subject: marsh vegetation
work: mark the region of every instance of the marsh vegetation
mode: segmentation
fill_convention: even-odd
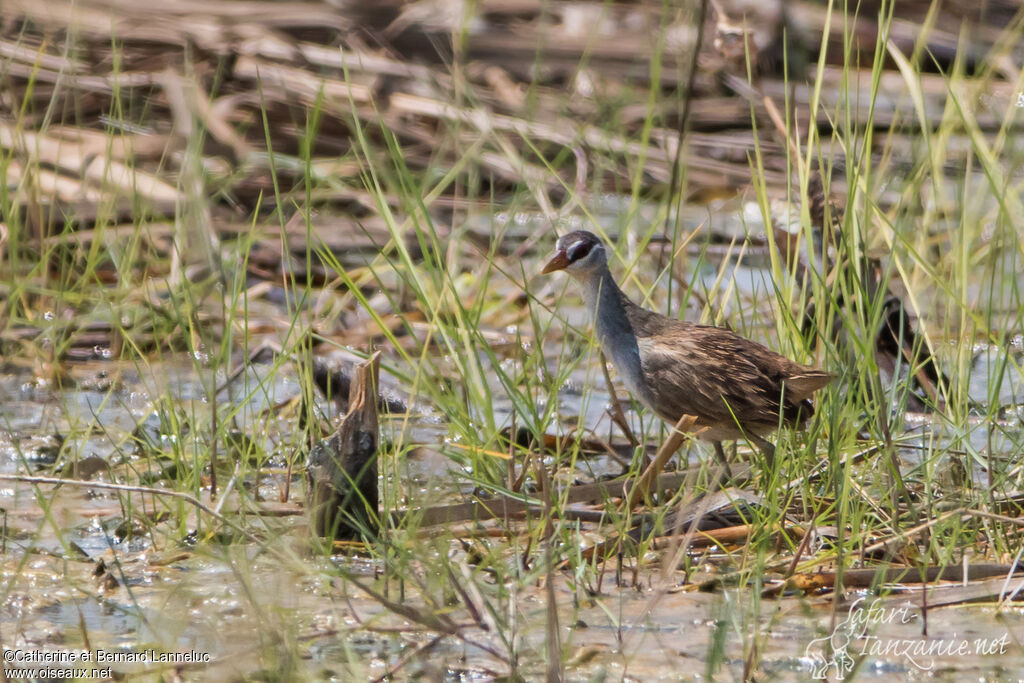
[[[0,498],[3,514],[0,645],[21,650],[205,653],[209,662],[116,662],[117,674],[249,679],[802,680],[816,675],[901,680],[928,667],[933,676],[1015,678],[1024,668],[1020,609],[1024,431],[1023,12],[1018,3],[761,3],[746,16],[729,2],[585,3],[430,0],[369,2],[2,0],[0,11]],[[836,374],[804,431],[779,433],[775,468],[745,442],[736,445],[728,478],[707,446],[688,438],[666,463],[669,428],[634,402],[604,366],[577,293],[565,280],[538,276],[558,234],[589,229],[613,246],[612,271],[631,298],[667,315],[728,327],[798,361]],[[379,500],[358,540],[331,542],[311,533],[303,504],[305,459],[345,412],[355,365],[379,351]],[[892,643],[933,649],[916,658]],[[895,351],[878,340],[893,331]]]

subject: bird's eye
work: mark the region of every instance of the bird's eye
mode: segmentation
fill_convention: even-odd
[[[577,242],[567,250],[566,254],[570,262],[575,262],[587,256],[593,248],[593,243],[585,242]]]

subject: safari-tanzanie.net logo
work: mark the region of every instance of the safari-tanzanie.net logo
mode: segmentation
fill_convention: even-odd
[[[988,656],[1007,653],[1009,638],[1007,632],[997,638],[963,638],[954,633],[947,637],[902,638],[880,633],[886,627],[901,626],[905,627],[918,620],[918,609],[909,605],[885,606],[878,601],[865,606],[865,598],[861,597],[851,604],[846,618],[835,626],[831,635],[812,640],[805,650],[805,660],[811,664],[813,679],[825,679],[830,675],[837,680],[843,680],[852,671],[857,660],[865,657],[870,658],[901,659],[917,669],[928,671],[934,669],[936,657]]]

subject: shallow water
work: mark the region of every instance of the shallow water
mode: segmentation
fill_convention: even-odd
[[[244,518],[270,542],[264,546],[198,525],[192,508],[175,500],[79,487],[1,482],[0,499],[4,523],[0,625],[4,647],[24,652],[104,652],[118,674],[168,673],[175,667],[152,660],[161,652],[186,653],[207,661],[178,663],[185,678],[230,678],[299,671],[316,678],[377,677],[397,668],[398,677],[487,681],[514,668],[529,680],[543,677],[549,618],[543,575],[532,576],[511,598],[506,588],[481,579],[483,602],[519,616],[513,641],[473,623],[463,607],[453,608],[460,635],[433,642],[434,631],[416,624],[332,575],[331,567],[310,550],[304,518],[287,514]],[[833,633],[850,615],[848,602],[833,610],[832,597],[759,598],[755,586],[707,593],[682,589],[682,575],[670,574],[662,591],[659,562],[652,558],[636,571],[641,587],[632,586],[633,559],[621,572],[605,566],[601,591],[593,592],[594,579],[553,573],[559,645],[570,658],[569,680],[739,680],[755,647],[762,672],[771,680],[809,680],[825,661],[831,667],[852,663],[859,677],[872,680],[1014,678],[1024,671],[1024,610],[964,605],[930,611],[925,639],[919,609],[906,620],[875,619],[869,631],[843,641],[849,658],[835,658],[820,639]],[[139,364],[104,362],[75,364],[62,388],[38,382],[28,370],[0,375],[0,472],[140,482],[160,488],[175,478],[210,506],[208,472],[190,466],[205,459],[212,401],[237,407],[232,417],[239,432],[258,441],[267,461],[245,468],[242,482],[251,500],[296,512],[301,495],[301,457],[287,466],[300,450],[295,410],[279,409],[302,395],[297,369],[258,362],[226,385],[226,373],[185,359]],[[983,453],[1010,461],[1020,456],[1023,384],[1021,348],[982,345],[974,350],[967,392],[980,405],[995,401],[1005,407],[996,423],[970,416],[958,430],[937,415],[906,414],[899,456],[906,474],[917,478],[930,453],[949,447],[964,452],[975,482],[986,483]],[[477,486],[471,470],[453,457],[452,436],[443,413],[413,396],[409,420],[397,415],[383,421],[383,434],[393,444],[402,444],[404,457],[382,462],[382,474],[402,505],[414,507],[457,502]],[[550,432],[568,434],[577,424],[592,436],[623,443],[609,416],[610,401],[596,351],[586,340],[587,315],[570,287],[549,281],[550,292],[565,292],[557,314],[582,335],[554,336],[540,344],[548,370],[574,363],[556,396],[536,395],[538,410],[558,401]],[[773,296],[763,263],[754,258],[728,268],[731,293],[716,300],[724,316]],[[495,380],[492,405],[475,407],[480,424],[513,427],[514,403]],[[621,462],[599,455],[558,476],[586,481],[620,472]],[[615,389],[633,429],[657,444],[664,425],[632,407],[619,384]],[[517,374],[514,328],[491,329],[503,372]],[[358,557],[335,557],[334,562],[368,581],[390,568]],[[405,605],[421,605],[427,598],[412,585],[388,581],[388,597]],[[708,258],[691,273],[699,289],[712,290],[722,264]],[[455,565],[473,571],[464,547],[446,537],[432,552],[449,553]],[[385,369],[380,384],[386,395],[408,401],[407,388]],[[621,220],[623,207],[610,200],[594,209],[610,221]],[[773,330],[763,324],[741,332],[772,344]],[[651,295],[664,310],[678,310],[661,284]],[[885,642],[891,649],[883,655],[859,657],[865,646]],[[910,658],[898,644],[940,652],[937,656]],[[687,449],[690,464],[709,457],[707,446]],[[221,492],[232,480],[231,457],[218,476]],[[863,483],[868,490],[885,496],[886,478]],[[981,654],[975,639],[1006,640]],[[315,407],[326,418],[338,411],[320,398]],[[742,230],[756,214],[718,228]],[[940,342],[939,357],[951,357],[956,344]],[[495,369],[484,355],[478,361],[491,378]],[[130,654],[149,653],[149,661],[130,661]],[[239,506],[238,496],[230,495],[226,510]],[[971,652],[949,649],[966,640]],[[852,672],[832,668],[831,680]],[[696,226],[704,218],[696,215],[683,218]],[[350,363],[353,355],[339,350],[339,359]]]
[[[151,660],[160,652],[194,653],[211,661],[179,664],[185,677],[251,676],[261,669],[300,669],[312,675],[381,675],[429,640],[428,634],[357,591],[312,580],[304,564],[317,561],[304,547],[303,519],[289,516],[265,522],[291,562],[236,540],[221,544],[199,536],[195,544],[173,542],[161,531],[125,537],[125,498],[105,491],[66,487],[58,491],[9,482],[0,489],[0,505],[5,511],[3,607],[0,617],[6,647],[26,652],[101,651],[116,660],[118,653],[151,653],[149,661],[116,661],[108,665],[126,674],[170,669]],[[564,650],[573,653],[571,680],[630,677],[641,680],[717,679],[727,671],[739,678],[753,641],[762,649],[761,667],[773,680],[806,680],[814,673],[816,644],[832,624],[831,598],[797,597],[762,602],[760,615],[750,588],[709,593],[655,590],[656,565],[640,571],[642,589],[628,587],[628,566],[622,589],[614,588],[615,572],[609,567],[602,593],[592,597],[556,574],[559,632]],[[161,403],[147,399],[156,385],[177,400],[177,410],[202,412],[206,409],[204,380],[190,363],[166,363],[145,369],[119,368],[116,382],[54,390],[36,385],[28,374],[0,377],[5,399],[0,405],[0,472],[49,474],[55,464],[95,457],[122,467],[138,458],[129,443],[139,424],[154,441],[167,445],[158,414]],[[1024,622],[1021,609],[961,606],[929,612],[929,640],[921,640],[921,622],[876,624],[876,638],[858,638],[856,654],[871,642],[918,640],[922,643],[1008,636],[1004,651],[982,655],[945,654],[919,661],[900,654],[872,657],[857,665],[859,677],[883,681],[929,676],[955,681],[967,673],[998,678],[1024,669]],[[403,674],[461,680],[490,677],[508,666],[493,654],[508,651],[502,638],[474,627],[465,631],[466,640],[449,639],[432,647],[429,659],[403,663]],[[248,397],[238,415],[242,429],[260,419],[271,442],[287,430],[287,422],[266,424],[266,408],[297,395],[300,386],[285,373],[268,374],[258,365],[231,392]],[[519,665],[527,679],[543,674],[546,592],[527,586],[515,598],[524,623],[519,638]],[[608,430],[607,395],[593,386],[593,360],[578,367],[558,396],[562,415],[584,414],[583,423],[595,431]],[[439,476],[439,469],[460,470],[433,448],[424,448],[402,465],[410,494],[434,501],[451,475]],[[442,424],[431,417],[416,427],[417,438],[440,445],[446,435]],[[270,461],[264,483],[270,500],[283,484],[282,463]],[[362,561],[341,560],[370,577],[383,567]],[[706,673],[704,664],[718,647],[723,668]],[[110,375],[111,363],[75,369],[84,378],[100,370]],[[936,420],[908,425],[934,435],[942,431]],[[1003,429],[1020,429],[1019,416],[1012,415]],[[106,575],[94,577],[99,560],[106,565]],[[150,512],[168,507],[151,503]],[[619,466],[605,459],[609,472]],[[107,471],[92,475],[108,481]],[[510,409],[497,402],[496,413]]]

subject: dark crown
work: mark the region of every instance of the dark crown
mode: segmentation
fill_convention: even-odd
[[[561,237],[558,241],[558,248],[564,250],[570,263],[574,262],[587,257],[594,247],[600,244],[600,240],[593,234],[587,231],[573,231]]]

